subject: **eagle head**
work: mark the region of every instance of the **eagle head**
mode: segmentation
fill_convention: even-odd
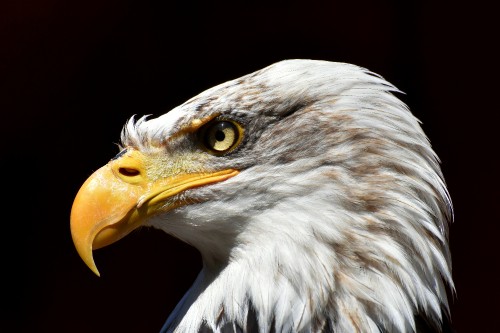
[[[417,120],[395,94],[398,90],[380,76],[351,64],[309,60],[287,60],[209,89],[158,118],[134,117],[127,122],[121,134],[121,152],[87,179],[76,196],[71,213],[71,232],[78,253],[89,267],[98,274],[91,251],[115,242],[140,226],[152,226],[178,238],[198,249],[203,259],[203,268],[193,285],[170,315],[162,330],[169,332],[414,332],[417,328],[416,318],[423,316],[436,327],[448,313],[446,286],[453,288],[448,240],[448,223],[452,218],[452,205],[440,169],[438,160]]]

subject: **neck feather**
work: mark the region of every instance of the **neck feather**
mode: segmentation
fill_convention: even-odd
[[[439,269],[431,264],[431,273],[425,273],[428,269],[418,256],[412,257],[407,255],[408,248],[391,238],[390,234],[378,234],[375,238],[371,232],[362,232],[361,224],[375,223],[375,220],[355,220],[344,211],[330,212],[329,220],[333,220],[337,223],[324,223],[325,216],[313,215],[303,216],[296,212],[314,211],[300,206],[302,200],[292,201],[288,200],[259,215],[240,232],[228,260],[221,260],[219,266],[207,261],[192,287],[177,306],[165,324],[162,332],[197,332],[203,329],[218,332],[228,325],[236,331],[251,332],[320,332],[411,332],[415,331],[414,316],[420,312],[435,321],[441,320],[441,307],[446,308],[445,288],[441,280]],[[425,250],[439,254],[430,242]],[[352,234],[353,227],[360,232]]]

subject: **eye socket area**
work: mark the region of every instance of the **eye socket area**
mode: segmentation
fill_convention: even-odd
[[[241,125],[231,120],[222,119],[224,120],[215,120],[210,122],[201,128],[200,135],[201,142],[206,149],[212,153],[220,155],[230,152],[238,146],[241,141],[243,132]]]

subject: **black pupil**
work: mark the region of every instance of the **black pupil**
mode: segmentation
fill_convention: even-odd
[[[223,131],[221,130],[217,130],[215,134],[215,139],[218,141],[223,141],[225,139],[225,135]]]

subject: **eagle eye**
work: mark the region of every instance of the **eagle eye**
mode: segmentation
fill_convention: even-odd
[[[241,141],[242,129],[240,125],[230,120],[219,120],[208,123],[201,130],[201,139],[204,146],[211,152],[217,154],[224,154],[234,149]]]

